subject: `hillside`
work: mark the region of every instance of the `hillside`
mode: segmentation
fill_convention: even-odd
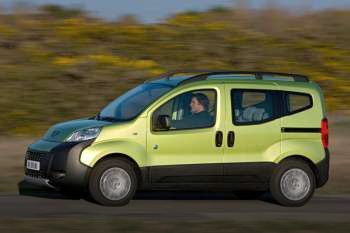
[[[56,6],[48,5],[37,9],[0,15],[0,108],[3,112],[0,116],[0,134],[21,135],[41,135],[51,124],[61,121],[95,115],[103,106],[129,88],[146,79],[168,71],[181,69],[260,70],[299,73],[308,75],[321,85],[325,93],[328,111],[349,111],[350,105],[350,10],[330,10],[309,12],[295,14],[282,9],[273,8],[257,10],[216,8],[205,12],[187,12],[175,15],[158,24],[143,24],[129,16],[113,22],[91,17],[88,13],[75,9],[67,9]]]

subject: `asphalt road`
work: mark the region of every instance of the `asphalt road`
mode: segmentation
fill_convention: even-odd
[[[82,217],[117,217],[151,219],[164,219],[179,220],[183,219],[190,220],[277,220],[294,220],[343,221],[350,222],[350,195],[337,195],[333,196],[321,195],[316,195],[306,206],[294,208],[280,206],[270,201],[268,196],[258,200],[239,200],[233,194],[217,193],[182,193],[160,192],[153,192],[151,193],[138,193],[134,200],[131,201],[129,205],[122,207],[103,207],[84,199],[74,199],[65,197],[56,193],[51,194],[41,193],[33,196],[12,194],[10,195],[0,195],[0,218],[39,218]]]

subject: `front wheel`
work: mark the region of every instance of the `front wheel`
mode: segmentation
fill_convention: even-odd
[[[98,203],[102,205],[115,206],[122,206],[128,204],[134,195],[136,191],[137,185],[137,180],[135,172],[132,166],[128,162],[118,159],[107,159],[97,164],[93,170],[90,177],[89,184],[89,191],[92,198]]]
[[[299,160],[288,160],[281,163],[277,169],[274,173],[270,181],[270,191],[274,199],[280,204],[286,206],[302,206],[306,204],[311,198],[314,192],[315,188],[315,176],[312,170],[307,163]]]

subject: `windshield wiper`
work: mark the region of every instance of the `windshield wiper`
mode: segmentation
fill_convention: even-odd
[[[99,114],[97,120],[105,121],[114,122],[118,121],[116,118],[112,117],[101,117]]]
[[[101,116],[100,117],[100,112],[95,116],[90,119],[100,120]]]
[[[101,117],[100,115],[99,120],[103,121],[116,122],[127,122],[132,120],[136,118],[134,117],[135,118],[124,119],[120,119],[112,117]]]

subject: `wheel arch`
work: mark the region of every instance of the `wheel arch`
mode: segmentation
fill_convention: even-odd
[[[137,177],[138,185],[139,187],[141,184],[143,179],[141,169],[137,163],[131,156],[121,153],[109,153],[111,154],[106,154],[106,155],[102,157],[98,160],[96,162],[94,165],[94,167],[96,166],[103,161],[110,159],[119,159],[131,164],[135,172]]]
[[[280,164],[289,160],[297,160],[301,161],[305,163],[310,167],[313,172],[315,176],[316,182],[317,187],[320,181],[320,176],[319,171],[315,163],[310,159],[305,156],[301,155],[291,155],[289,156],[284,158],[280,161],[277,163]]]

